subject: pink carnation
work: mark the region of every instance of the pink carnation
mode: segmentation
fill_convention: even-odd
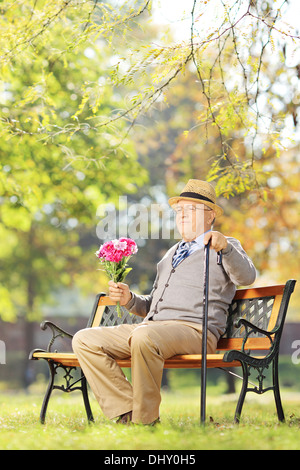
[[[114,240],[104,243],[99,249],[96,253],[96,256],[100,259],[112,262],[117,262],[117,263],[121,261],[123,257],[129,257],[134,254],[138,251],[136,243],[132,239],[128,238],[121,238],[118,240]]]
[[[120,238],[119,240],[115,240],[109,241],[100,246],[99,250],[95,254],[99,259],[105,270],[108,276],[115,282],[123,282],[131,268],[127,268],[127,262],[132,255],[138,252],[136,243],[132,239],[128,238]],[[121,308],[119,302],[117,302],[117,306],[118,316],[121,316]]]
[[[137,253],[138,250],[135,241],[129,238],[120,238],[120,242],[122,243],[126,243],[126,247],[124,251],[125,256],[130,256],[133,254]]]

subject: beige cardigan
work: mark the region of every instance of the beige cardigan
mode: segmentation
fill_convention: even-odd
[[[172,268],[172,258],[177,248],[178,242],[165,255],[157,266],[157,275],[151,292],[148,296],[143,296],[132,293],[132,297],[126,307],[131,312],[143,317],[144,321],[179,320],[186,322],[193,322],[202,325],[203,307],[203,287],[204,249],[197,250],[179,264],[176,268]],[[222,256],[222,265],[217,265],[217,255],[214,250],[210,250],[208,317],[208,329],[218,339],[224,333],[228,308],[235,294],[237,285],[245,286],[253,283],[256,277],[255,267],[243,249],[239,241],[231,237],[227,237],[228,245]]]

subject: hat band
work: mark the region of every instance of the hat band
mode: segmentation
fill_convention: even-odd
[[[215,204],[215,202],[208,198],[202,195],[196,194],[198,193],[190,192],[184,192],[180,194],[180,197],[189,197],[194,198],[205,201]]]

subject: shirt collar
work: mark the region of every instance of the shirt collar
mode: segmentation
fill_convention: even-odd
[[[195,240],[197,244],[201,247],[205,246],[204,245],[204,239],[205,235],[211,231],[211,229],[202,234],[198,236]]]
[[[204,245],[204,236],[212,230],[210,228],[209,230],[200,235],[194,240],[197,244],[198,245],[202,248]],[[183,239],[180,243],[181,246],[184,242],[185,243]]]

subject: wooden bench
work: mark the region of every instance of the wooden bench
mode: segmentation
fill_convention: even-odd
[[[216,354],[207,354],[207,368],[223,368],[242,367],[243,381],[235,413],[234,422],[239,422],[246,393],[251,391],[260,394],[273,389],[278,418],[281,422],[285,420],[281,401],[278,376],[278,362],[280,341],[290,297],[294,289],[296,280],[290,280],[284,285],[280,285],[237,290],[236,294],[229,309],[226,332],[219,341]],[[44,360],[48,363],[50,374],[49,382],[41,409],[40,420],[44,424],[48,403],[52,392],[55,388],[65,392],[81,390],[88,420],[93,422],[93,417],[88,396],[87,383],[74,353],[52,351],[53,343],[60,337],[67,337],[71,339],[73,336],[49,321],[44,321],[41,325],[41,329],[51,328],[52,336],[47,350],[35,349],[30,353],[29,360]],[[110,326],[122,323],[139,323],[143,319],[130,314],[123,308],[124,315],[120,319],[116,312],[115,304],[104,293],[97,295],[87,327]],[[165,361],[164,368],[201,368],[202,362],[201,355],[186,355],[175,356]],[[264,371],[272,365],[272,385],[264,388],[263,383],[265,378]],[[251,369],[256,369],[257,375],[258,385],[248,387],[248,379]],[[65,385],[55,385],[55,379],[59,368],[64,370]],[[116,361],[123,369],[131,366],[130,358]],[[80,378],[74,381],[72,375],[74,367],[80,369]]]

